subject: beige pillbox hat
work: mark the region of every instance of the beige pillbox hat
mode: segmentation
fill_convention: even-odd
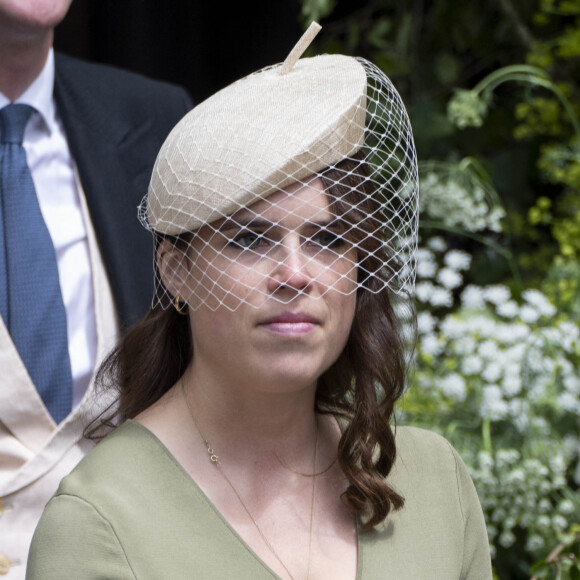
[[[147,198],[147,220],[151,229],[160,233],[174,235],[195,230],[291,184],[302,180],[356,153],[363,146],[366,110],[367,75],[361,63],[354,58],[341,55],[326,55],[297,60],[310,41],[307,33],[285,62],[249,75],[218,92],[196,107],[177,124],[161,148],[154,167]],[[309,33],[314,36],[318,30],[314,27]]]

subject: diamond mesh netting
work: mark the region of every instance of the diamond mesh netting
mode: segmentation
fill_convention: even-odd
[[[329,292],[351,293],[361,289],[375,293],[387,288],[395,294],[407,295],[414,286],[418,219],[418,183],[416,154],[407,113],[391,81],[374,65],[366,60],[338,55],[299,59],[288,72],[282,72],[282,64],[263,69],[230,85],[193,109],[174,129],[159,152],[147,196],[140,207],[140,222],[153,233],[156,243],[156,304],[167,308],[179,295],[193,310],[203,305],[212,309],[224,307],[234,310],[243,302],[257,307],[268,299],[288,302],[303,293],[320,298]],[[281,287],[292,287],[293,292],[281,292]]]

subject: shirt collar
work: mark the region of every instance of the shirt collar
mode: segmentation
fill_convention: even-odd
[[[14,103],[30,104],[41,116],[37,116],[38,128],[51,134],[56,125],[56,113],[53,95],[54,89],[54,54],[51,46],[46,63],[41,72],[27,89]],[[0,108],[9,104],[9,100],[0,92]]]

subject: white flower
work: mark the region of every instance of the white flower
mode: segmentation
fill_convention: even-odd
[[[523,305],[520,310],[520,316],[521,320],[529,324],[534,323],[540,318],[541,314],[537,309],[529,305]]]
[[[498,233],[502,231],[501,220],[506,216],[505,211],[502,207],[496,206],[490,212],[488,216],[488,225],[489,229]]]
[[[436,318],[432,316],[429,312],[420,312],[417,317],[417,327],[419,334],[426,334],[432,332],[435,327],[436,322]]]
[[[468,270],[471,264],[471,257],[468,253],[461,250],[451,250],[445,254],[444,261],[445,265],[454,270],[459,271],[463,271]]]
[[[563,531],[568,527],[568,523],[566,519],[566,518],[559,514],[557,514],[552,517],[552,525],[555,529],[559,531]]]
[[[560,339],[560,333],[558,329],[554,328],[544,328],[542,331],[543,344],[547,344],[554,343],[558,343]]]
[[[434,285],[430,282],[421,282],[416,285],[415,293],[418,300],[424,303],[428,303],[434,289]]]
[[[580,414],[580,400],[571,393],[565,392],[560,394],[557,398],[557,404],[562,410],[567,411],[573,413]]]
[[[423,353],[435,357],[439,355],[443,352],[444,345],[444,341],[440,339],[434,334],[430,333],[423,336],[420,342],[420,348]]]
[[[506,396],[511,397],[515,396],[521,392],[522,388],[522,381],[521,376],[517,368],[517,372],[512,372],[512,366],[506,372],[503,380],[501,384],[502,385],[502,389]]]
[[[458,179],[452,174],[443,176],[432,171],[423,177],[421,185],[420,206],[420,211],[434,219],[439,220],[449,226],[460,226],[469,231],[476,232],[488,228],[494,231],[500,231],[500,221],[505,212],[500,206],[491,206],[487,198],[486,191],[479,182],[471,180]]]
[[[466,394],[466,386],[465,381],[462,376],[456,373],[452,373],[442,378],[439,384],[439,387],[441,391],[445,396],[459,401],[464,401]]]
[[[567,391],[580,396],[580,378],[572,375],[568,375],[563,378],[563,384]]]
[[[455,342],[454,347],[454,351],[456,355],[463,356],[467,356],[471,355],[476,351],[477,343],[473,337],[469,336],[466,336]]]
[[[448,289],[453,289],[459,287],[463,282],[463,277],[459,273],[454,270],[450,268],[444,268],[439,271],[437,277],[437,281],[443,286]]]
[[[566,478],[561,475],[560,475],[553,477],[553,485],[554,489],[561,489],[565,487],[567,485]]]
[[[499,449],[496,454],[496,460],[499,468],[502,469],[517,462],[520,458],[520,454],[517,450],[513,449]]]
[[[573,378],[575,373],[575,367],[570,361],[560,357],[559,361],[561,370],[562,376],[565,377]]]
[[[462,362],[462,372],[467,375],[476,375],[480,373],[483,367],[483,362],[481,358],[477,356],[472,355],[465,358]]]
[[[533,552],[540,549],[544,547],[545,543],[543,538],[540,536],[535,534],[529,536],[526,543],[526,550]]]
[[[417,277],[421,279],[427,279],[432,278],[436,274],[437,270],[437,265],[433,262],[418,262],[416,267]]]
[[[461,300],[464,307],[468,309],[482,309],[485,305],[485,301],[483,289],[477,286],[469,285],[463,291],[461,295]]]
[[[555,370],[555,361],[543,355],[540,349],[537,348],[529,350],[526,362],[529,367],[529,369],[539,374],[550,376]]]
[[[493,337],[501,344],[509,344],[513,343],[514,339],[514,333],[513,331],[514,325],[508,324],[495,324],[495,331]]]
[[[495,285],[491,286],[487,286],[484,290],[484,295],[486,300],[496,305],[496,306],[510,300],[511,296],[510,290],[506,287],[501,285]]]
[[[523,342],[523,338],[520,338],[520,342],[515,344],[505,351],[506,360],[511,361],[513,366],[513,372],[510,368],[509,372],[519,373],[519,370],[521,366],[521,362],[526,353],[527,345]]]
[[[434,287],[431,295],[429,301],[432,305],[437,307],[440,306],[451,307],[453,303],[452,295],[449,291],[443,288],[438,287]]]
[[[433,252],[425,248],[419,248],[417,252],[417,276],[420,278],[432,278],[435,274],[437,270],[437,266]]]
[[[537,290],[532,289],[528,289],[522,293],[522,297],[532,306],[538,310],[542,316],[551,317],[556,313],[556,309],[549,301],[544,294]]]
[[[493,383],[499,380],[502,374],[502,369],[500,365],[492,362],[485,366],[482,372],[482,377],[488,382]]]
[[[574,347],[580,339],[580,326],[578,326],[572,322],[564,321],[559,324],[558,327],[561,332],[561,339],[560,346],[567,352],[573,352]]]
[[[548,500],[544,498],[538,503],[537,510],[539,513],[544,514],[550,513],[552,510],[552,505]],[[547,522],[546,527],[550,527],[550,520],[546,515],[546,520]],[[542,516],[541,515],[537,520],[538,525]]]
[[[484,358],[492,361],[496,360],[499,355],[499,351],[498,347],[495,342],[490,340],[486,340],[479,345],[478,353]]]
[[[510,531],[504,531],[500,536],[499,541],[500,545],[505,548],[509,548],[515,541],[516,539],[514,534]]]
[[[524,324],[501,324],[496,331],[496,336],[497,340],[506,344],[513,344],[527,339],[531,332],[529,327]]]
[[[424,247],[419,247],[416,254],[418,263],[419,262],[433,262],[435,261],[435,257],[434,253],[430,250]]]
[[[516,302],[512,300],[508,300],[507,302],[502,303],[497,306],[496,311],[500,316],[507,318],[515,318],[519,312],[519,308]]]
[[[527,471],[537,477],[544,478],[549,475],[549,468],[537,459],[531,458],[533,459],[526,459],[524,462],[524,466]]]
[[[515,469],[508,474],[506,478],[506,483],[511,484],[516,484],[516,485],[524,483],[526,480],[526,475],[523,469],[519,468]]]
[[[563,450],[566,455],[575,457],[578,456],[580,457],[580,438],[572,434],[568,434],[564,439],[563,444]]]
[[[498,326],[493,319],[486,316],[472,316],[470,319],[470,328],[472,333],[479,334],[483,338],[495,338],[498,330]]]
[[[441,325],[441,331],[444,336],[450,340],[454,340],[462,337],[465,333],[465,329],[464,322],[460,320],[453,316],[447,316],[444,320]]]
[[[515,399],[508,402],[509,413],[513,420],[515,427],[521,432],[525,431],[529,424],[529,405],[527,401],[523,401],[520,399]]]
[[[442,237],[437,236],[429,239],[427,246],[432,250],[436,252],[443,252],[447,249],[447,245],[445,241]]]
[[[480,451],[478,454],[478,459],[480,467],[483,471],[488,471],[492,469],[494,462],[492,456],[486,451]]]
[[[482,416],[490,419],[493,421],[497,421],[503,419],[507,416],[509,408],[507,403],[503,398],[500,388],[496,385],[486,385],[483,389],[483,399],[480,411]]]
[[[575,508],[574,504],[570,499],[566,499],[561,501],[557,508],[559,512],[565,515],[570,515],[575,512]]]
[[[491,517],[491,521],[495,523],[503,523],[507,515],[506,511],[501,508],[497,508],[493,513]]]
[[[544,514],[548,512],[547,511],[542,515],[538,516],[536,520],[536,527],[540,530],[544,531],[548,530],[551,526],[551,520],[549,516],[548,516]],[[550,508],[551,510],[551,505]]]

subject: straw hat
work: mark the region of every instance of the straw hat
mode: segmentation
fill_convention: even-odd
[[[375,230],[371,233],[356,223],[349,226],[348,236],[359,226],[362,238],[375,237],[376,257],[372,270],[357,278],[366,280],[361,284],[378,292],[385,286],[397,293],[407,293],[414,285],[418,223],[418,189],[417,162],[410,124],[403,103],[389,79],[373,64],[363,59],[341,55],[324,55],[311,58],[299,58],[321,27],[313,23],[283,63],[260,70],[224,88],[190,111],[173,129],[158,154],[148,192],[140,209],[140,218],[144,226],[156,234],[173,236],[196,231],[297,183],[306,183],[314,177],[327,176],[329,170],[345,160],[355,160],[359,177],[364,173],[362,195],[373,199]],[[351,270],[361,272],[365,265],[353,261]],[[380,284],[367,284],[370,277],[379,280]]]
[[[285,73],[282,65],[271,67],[242,79],[223,89],[196,107],[181,120],[168,137],[158,156],[149,188],[147,215],[150,226],[157,232],[174,235],[196,229],[289,185],[324,169],[357,152],[363,144],[366,109],[367,76],[361,63],[352,58],[340,55],[326,55],[301,60]]]

